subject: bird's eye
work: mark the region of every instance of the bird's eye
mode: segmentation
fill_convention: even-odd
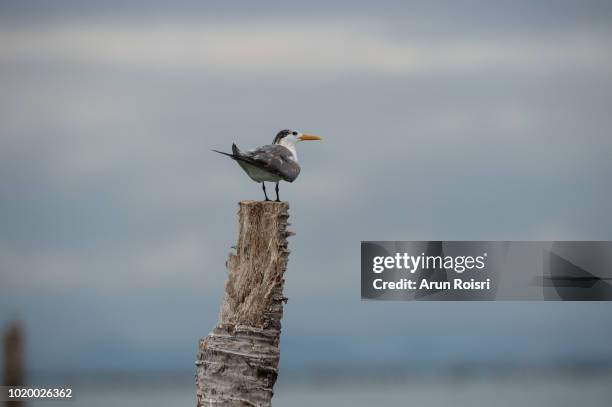
[[[297,136],[298,133],[294,131],[293,133],[292,131],[292,135],[294,136]]]

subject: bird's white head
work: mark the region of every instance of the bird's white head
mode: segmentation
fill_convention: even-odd
[[[316,140],[321,140],[320,137],[308,134],[304,134],[298,131],[287,129],[280,131],[274,138],[273,144],[277,144],[285,147],[291,151],[295,159],[297,160],[296,144],[301,141]]]

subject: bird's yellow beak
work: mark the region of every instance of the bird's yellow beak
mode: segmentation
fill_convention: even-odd
[[[322,140],[321,137],[313,135],[306,134],[302,134],[298,139],[301,141],[312,140]]]

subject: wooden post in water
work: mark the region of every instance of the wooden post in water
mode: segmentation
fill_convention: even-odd
[[[24,350],[24,337],[21,325],[17,322],[12,322],[5,331],[3,338],[4,365],[3,374],[3,386],[21,386],[25,385]],[[26,403],[22,401],[6,401],[6,407],[19,406],[25,407]]]
[[[210,334],[199,342],[196,365],[197,406],[271,406],[274,385],[278,376],[279,346],[283,305],[288,299],[283,296],[284,277],[289,255],[287,238],[294,233],[287,231],[289,204],[284,202],[241,201],[239,205],[239,233],[235,254],[230,253],[226,265],[229,273],[225,286],[225,292],[219,315],[218,324]]]

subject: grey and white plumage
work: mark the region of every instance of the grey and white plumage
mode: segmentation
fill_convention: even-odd
[[[263,181],[275,182],[281,180],[289,182],[293,182],[299,174],[300,170],[300,166],[289,149],[280,145],[266,145],[250,151],[241,152],[234,143],[231,148],[233,152],[232,156],[251,178],[257,182],[265,182]]]
[[[265,182],[276,182],[276,189],[277,201],[280,201],[278,193],[279,189],[278,185],[279,181],[293,182],[298,176],[301,169],[298,162],[297,153],[295,146],[297,142],[308,140],[320,140],[320,137],[306,134],[291,130],[281,130],[275,137],[272,144],[263,146],[249,151],[241,151],[234,143],[232,146],[232,153],[227,153],[215,150],[215,152],[228,156],[237,162],[252,180],[262,184],[262,186],[266,200],[269,200],[265,188]]]

